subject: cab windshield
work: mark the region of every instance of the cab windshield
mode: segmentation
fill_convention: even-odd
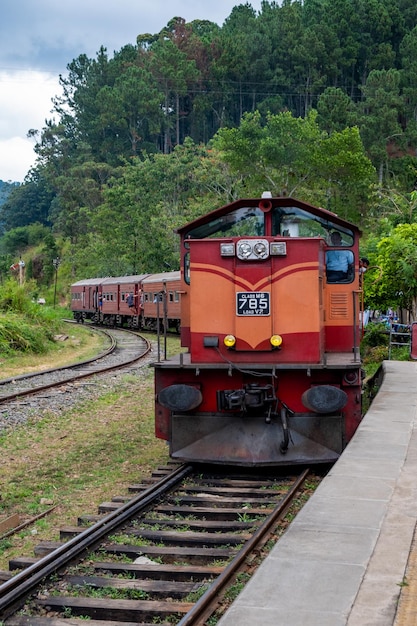
[[[241,207],[221,217],[216,218],[212,221],[204,224],[189,231],[186,237],[188,239],[221,238],[227,237],[250,236],[263,236],[265,233],[265,214],[257,207]]]
[[[272,218],[272,234],[290,237],[323,237],[329,244],[332,231],[338,231],[341,236],[341,243],[338,245],[347,246],[352,246],[354,241],[353,232],[338,225],[328,219],[321,217],[297,207],[277,207],[273,209]]]
[[[280,207],[273,208],[271,215],[271,235],[287,237],[321,237],[330,243],[330,234],[337,229],[341,236],[341,246],[353,246],[354,239],[353,232],[339,225],[328,219],[294,206]],[[270,218],[268,213],[264,213],[258,206],[241,207],[213,220],[189,230],[186,235],[185,239],[192,239],[263,236],[267,235],[266,220]]]

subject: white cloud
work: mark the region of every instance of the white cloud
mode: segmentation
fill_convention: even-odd
[[[45,125],[45,119],[51,119],[51,98],[61,93],[58,80],[60,74],[66,75],[66,66],[83,53],[94,59],[101,45],[105,47],[110,57],[124,45],[135,44],[137,35],[147,33],[158,33],[175,15],[184,18],[187,22],[197,19],[214,21],[221,25],[230,14],[234,6],[245,4],[244,0],[154,0],[107,0],[59,0],[1,0],[2,18],[0,22],[0,147],[0,180],[22,181],[36,158],[33,152],[34,141],[25,138],[29,129],[41,130]],[[249,0],[255,11],[261,11],[261,0]]]
[[[0,72],[0,179],[4,181],[12,180],[22,182],[24,177],[35,160],[35,154],[33,148],[35,140],[26,138],[28,131],[32,129],[41,130],[45,125],[45,119],[50,119],[52,106],[51,98],[59,94],[60,90],[57,77],[46,73],[30,71],[22,71],[12,73]]]
[[[8,139],[0,141],[0,180],[7,182],[22,182],[30,167],[34,164],[35,156],[33,149],[33,142],[19,137]]]

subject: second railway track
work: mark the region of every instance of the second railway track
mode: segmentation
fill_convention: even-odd
[[[296,476],[263,477],[242,471],[227,477],[224,468],[217,470],[174,465],[152,479],[130,487],[129,494],[101,505],[98,516],[81,518],[78,526],[61,529],[61,543],[50,542],[38,545],[35,558],[15,560],[10,565],[12,569],[25,568],[0,586],[0,616],[6,626],[60,626],[66,624],[80,624],[87,619],[93,625],[174,624],[189,626],[205,623],[215,611],[226,586],[231,584],[252,553],[257,555],[289,507],[309,474],[307,470]]]
[[[0,380],[0,406],[27,396],[32,396],[48,390],[102,373],[112,371],[133,364],[149,353],[151,349],[151,344],[146,338],[136,333],[125,330],[113,329],[99,332],[105,332],[109,339],[109,348],[96,357],[66,366]]]

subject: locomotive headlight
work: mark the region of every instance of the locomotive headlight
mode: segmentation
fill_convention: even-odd
[[[224,345],[228,348],[232,348],[236,344],[236,340],[235,336],[231,335],[226,335],[223,341],[224,341]]]
[[[221,256],[234,256],[235,254],[235,247],[234,243],[221,243],[220,246],[220,252]]]
[[[282,337],[279,335],[273,335],[272,337],[271,335],[270,341],[271,345],[276,348],[281,346],[283,341]]]
[[[253,248],[253,251],[256,256],[260,258],[266,258],[268,255],[268,250],[267,246],[263,241],[255,243],[255,244]]]
[[[237,244],[236,253],[238,258],[241,260],[257,261],[267,259],[269,256],[269,243],[267,239],[241,239]]]
[[[238,248],[238,254],[239,258],[248,258],[251,256],[252,252],[252,248],[250,244],[246,241],[244,241],[239,243]]]

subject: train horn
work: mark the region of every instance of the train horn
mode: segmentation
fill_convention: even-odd
[[[259,203],[259,208],[264,212],[269,212],[272,208],[272,204],[271,200],[267,199],[262,199]]]

